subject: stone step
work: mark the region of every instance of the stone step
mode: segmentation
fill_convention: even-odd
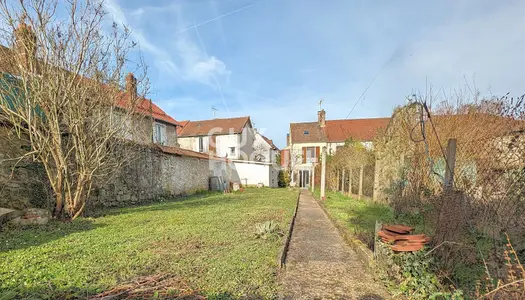
[[[5,223],[13,219],[21,216],[25,213],[21,212],[23,211],[5,208],[0,208],[0,224],[1,224]]]

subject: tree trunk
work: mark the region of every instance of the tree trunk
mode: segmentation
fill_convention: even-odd
[[[55,201],[56,201],[54,210],[53,215],[54,218],[57,219],[61,216],[64,204],[64,197],[62,183],[62,177],[61,173],[57,173],[56,183],[51,187],[53,187],[55,194]]]

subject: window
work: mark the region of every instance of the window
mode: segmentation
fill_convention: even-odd
[[[229,147],[229,156],[233,156],[232,157],[236,155],[236,148],[234,147]]]
[[[304,157],[303,159],[303,163],[313,163],[317,162],[317,156],[316,151],[317,153],[317,147],[303,147],[303,153]]]
[[[303,133],[306,135],[310,134],[309,133],[308,129],[307,131],[306,129]]]
[[[199,137],[198,140],[199,138],[199,147],[198,151],[200,152],[204,152],[204,141],[203,137]]]
[[[166,126],[163,124],[155,122],[153,130],[154,130],[153,135],[153,142],[157,144],[164,145],[168,144],[167,143]]]

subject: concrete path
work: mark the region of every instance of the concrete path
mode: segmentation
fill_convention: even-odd
[[[299,202],[299,206],[295,225],[290,244],[285,268],[280,277],[282,292],[281,299],[386,299],[390,298],[383,285],[375,281],[358,258],[356,254],[345,242],[335,227],[308,191],[302,191]]]

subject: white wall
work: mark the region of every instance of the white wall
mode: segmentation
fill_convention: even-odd
[[[181,148],[194,151],[199,152],[199,137],[178,137],[178,142]],[[206,153],[209,151],[209,136],[202,136],[203,140],[203,145],[204,147],[203,152]]]
[[[271,145],[266,142],[259,133],[255,133],[255,137],[253,147],[254,148],[253,157],[253,158],[249,160],[255,160],[255,157],[260,154],[260,155],[264,156],[264,162],[270,162],[274,163],[276,161],[276,157],[279,152],[275,150],[272,149]]]
[[[228,135],[220,135],[216,136],[216,155],[220,157],[226,157],[226,156],[230,159],[239,159],[240,148],[239,143],[239,134],[232,134]],[[235,147],[236,154],[234,156],[230,155],[230,151],[229,148],[231,147]]]
[[[267,163],[261,163],[242,161],[233,161],[234,168],[236,171],[238,177],[238,181],[243,184],[247,183],[249,185],[256,185],[261,182],[266,187],[271,187],[273,188],[278,187],[278,169],[275,169],[271,164]]]

